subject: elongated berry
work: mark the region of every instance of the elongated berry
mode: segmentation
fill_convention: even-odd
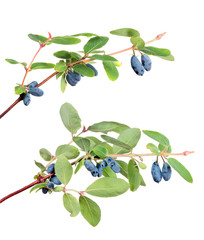
[[[171,177],[172,171],[171,167],[168,163],[164,163],[162,169],[162,176],[165,181],[168,181]]]
[[[98,74],[98,72],[93,65],[89,64],[86,64],[86,66],[90,68],[94,71],[96,77]]]
[[[61,183],[59,179],[58,179],[56,175],[52,175],[54,176],[51,176],[50,181],[57,185],[61,185]]]
[[[44,187],[43,189],[42,187],[42,193],[45,194],[48,192],[48,188]]]
[[[104,159],[101,163],[101,167],[104,168],[106,168],[108,165],[106,161]]]
[[[48,190],[49,189],[53,189],[54,187],[54,183],[52,182],[48,182],[47,185]]]
[[[92,171],[95,169],[95,165],[91,162],[89,160],[85,160],[84,164],[87,170],[91,172]]]
[[[151,171],[152,176],[154,181],[158,183],[162,180],[162,173],[159,165],[158,162],[155,161],[152,166]]]
[[[144,68],[140,61],[139,60],[134,54],[131,58],[131,66],[136,74],[140,76],[142,76],[144,73]]]
[[[24,105],[28,106],[29,105],[31,100],[30,95],[29,93],[25,93],[23,96],[23,101]]]
[[[119,173],[120,172],[120,168],[116,161],[111,157],[107,157],[106,160],[106,161],[108,165],[115,173]]]
[[[97,166],[98,172],[98,177],[101,177],[103,173],[103,169],[100,163],[97,163],[96,168]]]
[[[66,79],[68,83],[72,86],[75,86],[81,79],[81,74],[79,74],[74,71],[73,72],[71,71],[70,70],[66,76]]]
[[[148,71],[150,71],[151,70],[152,62],[150,58],[147,54],[143,54],[142,56],[141,54],[141,59],[142,65],[143,65],[145,70]]]
[[[98,168],[95,166],[93,170],[92,169],[91,173],[93,177],[97,177],[99,175]]]
[[[47,173],[51,174],[55,172],[55,163],[53,163],[49,165],[46,170],[47,172]]]
[[[33,87],[35,88],[31,88],[30,87],[29,92],[31,95],[39,97],[43,95],[44,93],[41,89],[37,88]]]
[[[32,82],[28,85],[29,88],[33,88],[37,86],[38,84],[38,82],[34,81]]]

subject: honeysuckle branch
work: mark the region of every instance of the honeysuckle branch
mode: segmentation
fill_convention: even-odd
[[[34,56],[30,64],[26,69],[26,72],[21,85],[23,88],[24,83],[31,66],[35,59],[38,54],[43,47],[46,46],[46,42],[51,39],[52,39],[51,35],[49,33],[49,36],[45,42],[41,44],[38,50]],[[67,64],[67,68],[68,68],[82,62],[85,63],[95,60],[91,58],[87,59],[88,55],[84,55],[82,58],[72,63]],[[10,106],[0,115],[0,119],[4,116],[18,103],[22,100],[21,96]],[[139,50],[133,45],[131,47],[108,54],[107,55],[111,56],[115,55],[131,50]],[[49,80],[59,73],[56,71],[46,78],[35,87],[39,87],[46,83]],[[161,39],[166,33],[166,32],[156,36],[155,38],[151,40],[146,42],[145,44],[148,44]]]

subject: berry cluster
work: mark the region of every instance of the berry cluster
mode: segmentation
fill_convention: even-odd
[[[28,86],[28,91],[27,93],[23,93],[22,96],[22,100],[23,98],[24,105],[28,106],[29,105],[31,100],[30,95],[31,93],[31,95],[39,97],[43,95],[45,93],[42,90],[36,87],[38,84],[38,82],[35,81],[31,82]]]
[[[59,179],[58,179],[56,175],[52,175],[49,180],[49,182],[47,182],[47,187],[42,188],[42,192],[45,194],[47,193],[49,189],[53,189],[54,187],[54,185],[61,185],[61,183]],[[50,164],[47,168],[47,170],[46,170],[48,174],[51,174],[55,173],[55,163]]]
[[[84,164],[87,170],[90,171],[93,177],[101,177],[103,173],[103,169],[107,167],[108,165],[115,173],[119,173],[120,172],[120,168],[116,161],[111,157],[107,157],[105,161],[104,159],[101,163],[97,163],[96,166],[90,161],[89,160],[85,160]]]
[[[85,77],[84,76],[74,71],[69,70],[66,76],[66,79],[68,83],[72,86],[75,86],[81,79],[81,77]],[[90,64],[86,64],[86,66],[90,68],[94,71],[96,77],[98,75],[98,71]]]
[[[167,181],[171,178],[172,170],[169,164],[165,162],[164,164],[163,162],[163,165],[162,170],[161,170],[159,165],[157,161],[155,161],[152,166],[151,171],[152,176],[154,181],[158,183],[162,180],[162,178],[166,181]]]
[[[138,58],[134,55],[131,57],[131,66],[136,74],[140,76],[142,76],[144,74],[145,70],[148,71],[150,71],[151,70],[152,62],[150,58],[147,54],[142,54],[141,57],[141,63]]]

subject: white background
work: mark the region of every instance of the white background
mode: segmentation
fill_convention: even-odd
[[[75,87],[68,86],[64,95],[60,91],[60,82],[54,78],[41,87],[45,93],[42,98],[32,98],[31,106],[25,107],[21,102],[0,121],[0,161],[1,165],[0,184],[0,198],[30,183],[38,170],[33,160],[41,161],[38,151],[44,146],[54,154],[56,147],[69,141],[70,136],[60,120],[59,109],[64,102],[71,102],[79,113],[84,125],[88,126],[96,122],[105,120],[122,122],[132,127],[158,131],[166,135],[170,140],[174,153],[193,149],[196,153],[187,157],[177,157],[190,171],[195,181],[192,185],[183,180],[175,171],[170,182],[153,183],[150,171],[154,158],[146,158],[147,169],[142,172],[147,185],[146,189],[142,187],[135,193],[130,192],[115,198],[106,199],[91,197],[102,209],[102,218],[98,226],[94,228],[87,223],[80,214],[75,218],[70,218],[62,203],[62,194],[43,195],[39,192],[30,194],[26,191],[2,203],[0,207],[0,238],[5,239],[78,239],[84,238],[95,239],[121,239],[125,238],[144,239],[203,239],[203,233],[203,136],[203,24],[202,1],[197,0],[193,1],[118,1],[27,1],[19,0],[0,3],[0,64],[1,76],[0,113],[16,100],[14,93],[14,85],[22,81],[24,70],[21,66],[7,64],[3,59],[8,58],[29,62],[39,46],[27,37],[28,33],[47,35],[48,30],[54,36],[74,34],[82,32],[90,32],[111,37],[105,49],[108,54],[131,46],[127,38],[110,35],[109,31],[123,27],[137,28],[146,42],[158,34],[167,31],[166,36],[153,45],[171,49],[176,61],[170,62],[154,57],[152,69],[141,77],[137,76],[130,67],[131,51],[115,56],[123,63],[119,69],[120,77],[116,82],[109,81],[99,63],[95,65],[99,72],[98,78],[85,78]],[[36,61],[56,62],[52,53],[58,50],[82,50],[83,45],[63,46],[53,44],[42,50]],[[84,190],[94,179],[83,168],[70,182],[70,188]],[[49,70],[39,70],[28,75],[28,82],[35,80],[39,82],[53,72]],[[149,138],[143,136],[135,152],[148,152],[145,148]],[[83,37],[83,44],[88,40]]]

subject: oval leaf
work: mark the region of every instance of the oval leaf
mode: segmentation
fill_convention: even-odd
[[[79,155],[79,151],[76,147],[66,144],[58,146],[58,148],[56,150],[55,156],[58,157],[62,155],[66,157],[69,161],[69,159],[74,159],[78,157]]]
[[[169,49],[159,48],[149,46],[147,47],[143,47],[145,48],[141,49],[141,51],[149,55],[159,56],[159,57],[161,56],[166,57],[170,55],[171,55],[171,53]]]
[[[97,36],[92,38],[84,45],[84,53],[87,55],[91,53],[93,51],[102,47],[107,43],[109,39],[108,37],[101,36]]]
[[[82,216],[86,219],[89,223],[90,224],[95,227],[100,221],[101,217],[101,211],[99,206],[92,200],[87,197],[83,196],[80,196],[79,199],[80,208]]]
[[[108,77],[108,78],[112,81],[118,80],[116,79],[120,76],[119,75],[118,71],[114,63],[109,61],[110,62],[104,61],[103,62],[103,66]]]
[[[45,42],[47,39],[46,37],[40,35],[32,34],[28,34],[28,37],[32,40],[37,42],[41,44]]]
[[[157,148],[158,147],[151,143],[148,143],[146,147],[148,148],[146,149],[148,149],[157,156],[160,156],[159,149]]]
[[[106,141],[115,145],[116,146],[118,146],[122,148],[128,149],[130,152],[132,149],[132,147],[114,138],[106,135],[101,135],[102,138]]]
[[[67,85],[67,82],[65,78],[65,73],[63,73],[61,79],[60,86],[62,93],[64,93],[66,89]]]
[[[90,58],[97,60],[106,61],[111,61],[115,62],[119,61],[115,58],[111,56],[107,55],[102,55],[96,54],[89,57]]]
[[[144,40],[142,38],[133,36],[133,38],[132,36],[130,40],[131,42],[136,48],[140,50],[144,48],[145,44]]]
[[[114,197],[120,195],[124,193],[129,189],[129,185],[125,180],[118,178],[104,177],[106,178],[101,178],[92,183],[86,190],[87,193],[94,196],[103,197]]]
[[[94,77],[95,75],[94,71],[90,68],[87,66],[83,64],[76,64],[76,66],[75,64],[73,68],[74,70],[74,71],[82,75],[89,77]]]
[[[167,160],[168,162],[171,166],[172,167],[187,181],[191,183],[193,183],[193,179],[190,173],[180,162],[173,158],[168,158]]]
[[[70,211],[70,216],[73,217],[77,216],[80,211],[80,206],[77,200],[73,195],[69,193],[65,193],[63,196],[63,204],[65,208],[69,213]]]
[[[60,111],[60,115],[63,123],[66,128],[73,134],[75,134],[81,127],[81,120],[78,114],[78,113],[74,107],[69,103],[65,103],[61,106]]]
[[[135,191],[137,190],[140,185],[141,181],[141,180],[138,167],[135,161],[134,160],[130,160],[128,164],[128,178],[130,186],[130,190],[134,192]]]
[[[153,139],[163,145],[167,147],[169,146],[169,141],[167,137],[166,137],[162,134],[158,132],[146,130],[143,130],[143,133],[149,137]]]
[[[128,164],[125,162],[121,160],[116,160],[116,161],[120,167],[120,172],[124,177],[128,178]]]
[[[99,145],[95,147],[95,149],[94,147],[92,151],[99,157],[103,159],[106,158],[107,151],[105,147]]]
[[[33,63],[30,68],[31,70],[44,69],[51,69],[55,67],[55,64],[49,63],[39,62],[35,62],[37,63]]]
[[[103,176],[106,177],[117,178],[117,174],[108,166],[107,167],[103,169]]]
[[[46,149],[45,148],[41,148],[39,152],[41,157],[46,161],[50,161],[52,157],[51,153]]]
[[[36,166],[40,168],[42,172],[46,170],[45,166],[39,162],[38,162],[34,160]]]
[[[64,72],[67,68],[67,67],[66,63],[62,61],[63,62],[58,62],[55,66],[55,68],[54,66],[55,71],[60,72]]]
[[[55,37],[48,41],[50,43],[60,44],[64,45],[68,45],[77,44],[81,42],[81,40],[77,38],[70,36],[59,36]]]
[[[86,139],[87,138],[78,137],[74,137],[73,139],[76,144],[85,152],[88,152],[90,148],[90,140]]]
[[[58,178],[61,182],[62,183],[66,186],[70,180],[72,176],[73,172],[73,169],[71,164],[70,164],[65,156],[59,156],[57,159],[55,166],[55,172]]]
[[[121,29],[113,30],[109,33],[116,35],[121,36],[131,37],[134,36],[139,37],[140,35],[140,34],[137,30],[130,28],[119,28]]]
[[[65,59],[71,58],[71,54],[67,51],[63,50],[62,51],[58,51],[53,54],[55,57]]]

